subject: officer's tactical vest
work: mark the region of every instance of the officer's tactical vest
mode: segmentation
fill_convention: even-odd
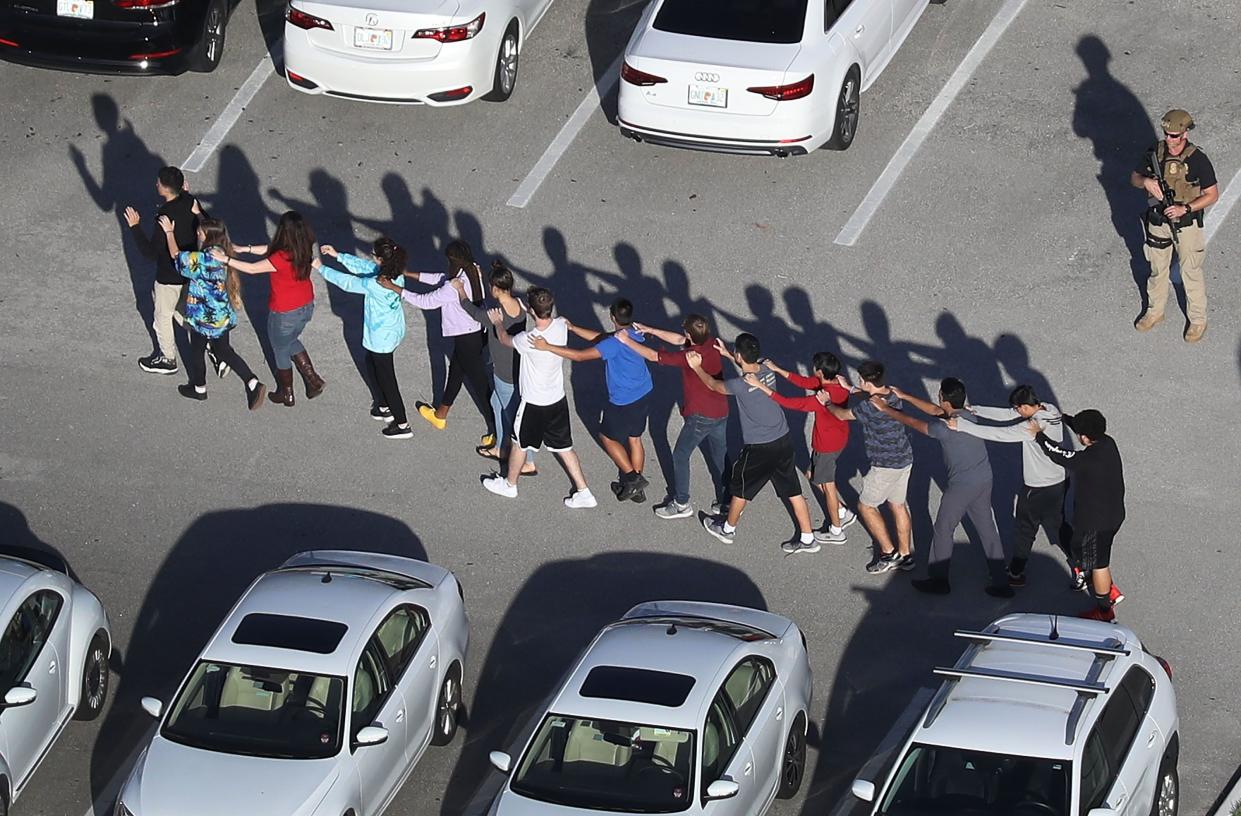
[[[1156,147],[1156,156],[1162,167],[1163,176],[1169,187],[1174,192],[1176,204],[1187,204],[1197,198],[1202,192],[1199,185],[1191,183],[1187,180],[1188,166],[1188,159],[1197,150],[1194,145],[1188,143],[1179,156],[1174,157],[1167,154],[1166,142],[1161,140]]]

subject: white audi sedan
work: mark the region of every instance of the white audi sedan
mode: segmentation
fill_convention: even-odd
[[[456,732],[468,631],[461,589],[453,575],[443,568],[401,557],[358,552],[320,551],[301,553],[254,582],[215,633],[168,706],[149,696],[141,703],[161,724],[123,787],[115,816],[236,816],[242,814],[293,816],[377,816],[387,807],[430,743],[447,744]]]
[[[803,155],[822,146],[843,151],[851,145],[858,127],[860,94],[874,82],[911,31],[929,0],[717,0],[654,0],[642,16],[626,48],[621,73],[618,118],[622,134],[640,142],[725,153],[780,156]]]
[[[393,104],[456,105],[481,97],[494,101],[507,101],[517,85],[519,55],[526,38],[552,4],[549,0],[300,0],[288,0],[283,51],[288,84],[306,93]]]
[[[0,638],[0,813],[6,813],[27,787],[36,770],[71,719],[94,720],[103,709],[108,689],[108,663],[112,641],[107,617],[97,597],[68,575],[68,569],[51,554],[13,551],[0,556],[0,620],[5,623]]]
[[[706,813],[715,816],[759,816],[776,799],[795,796],[804,776],[806,736],[812,681],[803,634],[790,620],[771,613],[739,607],[695,602],[659,601],[639,605],[597,636],[559,691],[515,764],[507,753],[492,752],[492,765],[509,776],[492,806],[492,816],[570,816],[600,813]]]

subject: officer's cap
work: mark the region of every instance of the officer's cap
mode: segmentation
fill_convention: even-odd
[[[1162,127],[1165,132],[1180,133],[1193,129],[1194,125],[1193,119],[1187,111],[1180,109],[1173,109],[1164,114],[1162,121]]]

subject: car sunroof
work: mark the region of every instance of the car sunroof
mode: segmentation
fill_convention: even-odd
[[[239,645],[253,645],[325,654],[334,652],[349,627],[342,623],[308,618],[271,614],[255,613],[244,616],[232,637],[232,642]]]
[[[629,701],[676,708],[683,705],[696,680],[688,675],[627,667],[597,666],[589,672],[578,694],[584,697]]]

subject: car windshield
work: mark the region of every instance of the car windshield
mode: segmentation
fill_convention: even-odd
[[[878,813],[892,816],[1068,816],[1071,763],[1065,760],[1019,757],[956,748],[915,744],[902,761]]]
[[[694,739],[691,731],[612,721],[586,719],[550,714],[542,723],[519,766],[511,786],[513,792],[539,800],[572,807],[638,813],[667,813],[685,810],[692,800],[692,772],[694,757]]]
[[[654,29],[671,33],[719,39],[764,43],[785,44],[799,43],[802,39],[808,0],[665,0],[654,20]]]
[[[288,759],[313,759],[334,756],[341,746],[344,678],[276,669],[216,663],[204,661],[199,663],[174,702],[161,734],[166,738],[189,746],[228,753]]]

